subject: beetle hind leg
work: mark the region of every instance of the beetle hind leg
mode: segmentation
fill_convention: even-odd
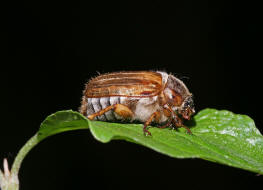
[[[130,118],[133,116],[133,112],[126,106],[122,104],[116,104],[109,106],[95,113],[88,116],[88,119],[93,120],[95,117],[100,116],[109,111],[113,109],[115,113],[116,113],[125,119]]]

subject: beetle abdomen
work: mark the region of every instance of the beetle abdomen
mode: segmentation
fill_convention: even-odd
[[[128,98],[127,97],[113,96],[111,97],[92,98],[87,98],[86,107],[86,114],[87,116],[93,114],[102,110],[109,106],[117,104],[126,104]],[[124,120],[112,110],[110,110],[102,115],[95,118],[95,120],[105,121],[109,121]]]
[[[96,117],[95,120],[106,121],[120,121],[124,120],[127,122],[132,122],[135,120],[140,122],[144,122],[155,112],[160,109],[158,102],[157,103],[158,96],[152,97],[141,98],[127,97],[117,96],[113,96],[111,97],[91,98],[87,98],[85,99],[86,103],[82,103],[82,105],[86,105],[87,106],[82,106],[81,111],[84,115],[88,116],[98,112],[112,105],[119,104],[125,105],[126,106],[130,108],[133,113],[133,116],[129,119],[121,117],[121,116],[114,112],[114,110],[110,110],[101,115]],[[168,118],[162,115],[159,122],[161,123],[165,122]]]

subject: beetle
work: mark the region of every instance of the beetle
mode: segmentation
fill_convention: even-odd
[[[195,112],[193,100],[193,96],[184,83],[173,75],[165,72],[157,71],[127,71],[123,72],[114,72],[100,75],[92,79],[85,85],[81,105],[79,111],[90,120],[111,121],[132,122],[137,121],[144,124],[143,131],[145,135],[152,135],[148,130],[148,126],[152,123],[158,124],[159,128],[173,127],[183,127],[187,129],[187,132],[191,134],[191,132],[189,128],[183,125],[183,119],[190,120],[191,117]]]

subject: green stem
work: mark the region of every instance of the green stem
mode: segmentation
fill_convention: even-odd
[[[19,188],[19,184],[18,175],[21,164],[23,160],[30,150],[40,142],[40,141],[38,138],[38,134],[36,134],[31,138],[30,138],[27,142],[20,150],[16,157],[12,166],[11,172],[10,172],[8,167],[8,163],[6,159],[4,159],[4,171],[3,173],[0,169],[0,188],[2,188],[4,190],[18,190]]]
[[[2,190],[18,190],[19,188],[19,184],[18,175],[21,164],[25,157],[32,148],[37,145],[40,141],[38,138],[38,134],[36,134],[31,138],[29,139],[25,145],[21,148],[16,157],[12,166],[11,172],[10,172],[8,167],[8,163],[6,159],[4,159],[4,167],[3,173],[0,169],[0,188],[2,188]]]
[[[0,189],[1,187],[4,179],[4,175],[0,169]]]
[[[34,136],[30,138],[27,142],[20,150],[16,157],[12,166],[11,173],[12,175],[17,176],[22,162],[25,157],[32,148],[34,147],[40,142],[38,138],[38,134],[35,134]]]

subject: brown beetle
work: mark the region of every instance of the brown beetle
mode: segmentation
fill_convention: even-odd
[[[181,118],[179,116],[187,120],[189,120],[194,112],[194,108],[192,95],[183,82],[174,76],[165,72],[141,71],[130,71],[126,72],[117,72],[100,75],[90,80],[87,84],[83,93],[82,104],[80,108],[80,112],[91,120],[112,121],[120,121],[129,122],[138,121],[144,123],[143,131],[147,136],[152,134],[147,130],[147,126],[154,122],[161,125],[160,128],[170,127],[173,123],[176,127],[183,127],[187,129],[188,133],[191,133],[190,129],[183,125]]]

